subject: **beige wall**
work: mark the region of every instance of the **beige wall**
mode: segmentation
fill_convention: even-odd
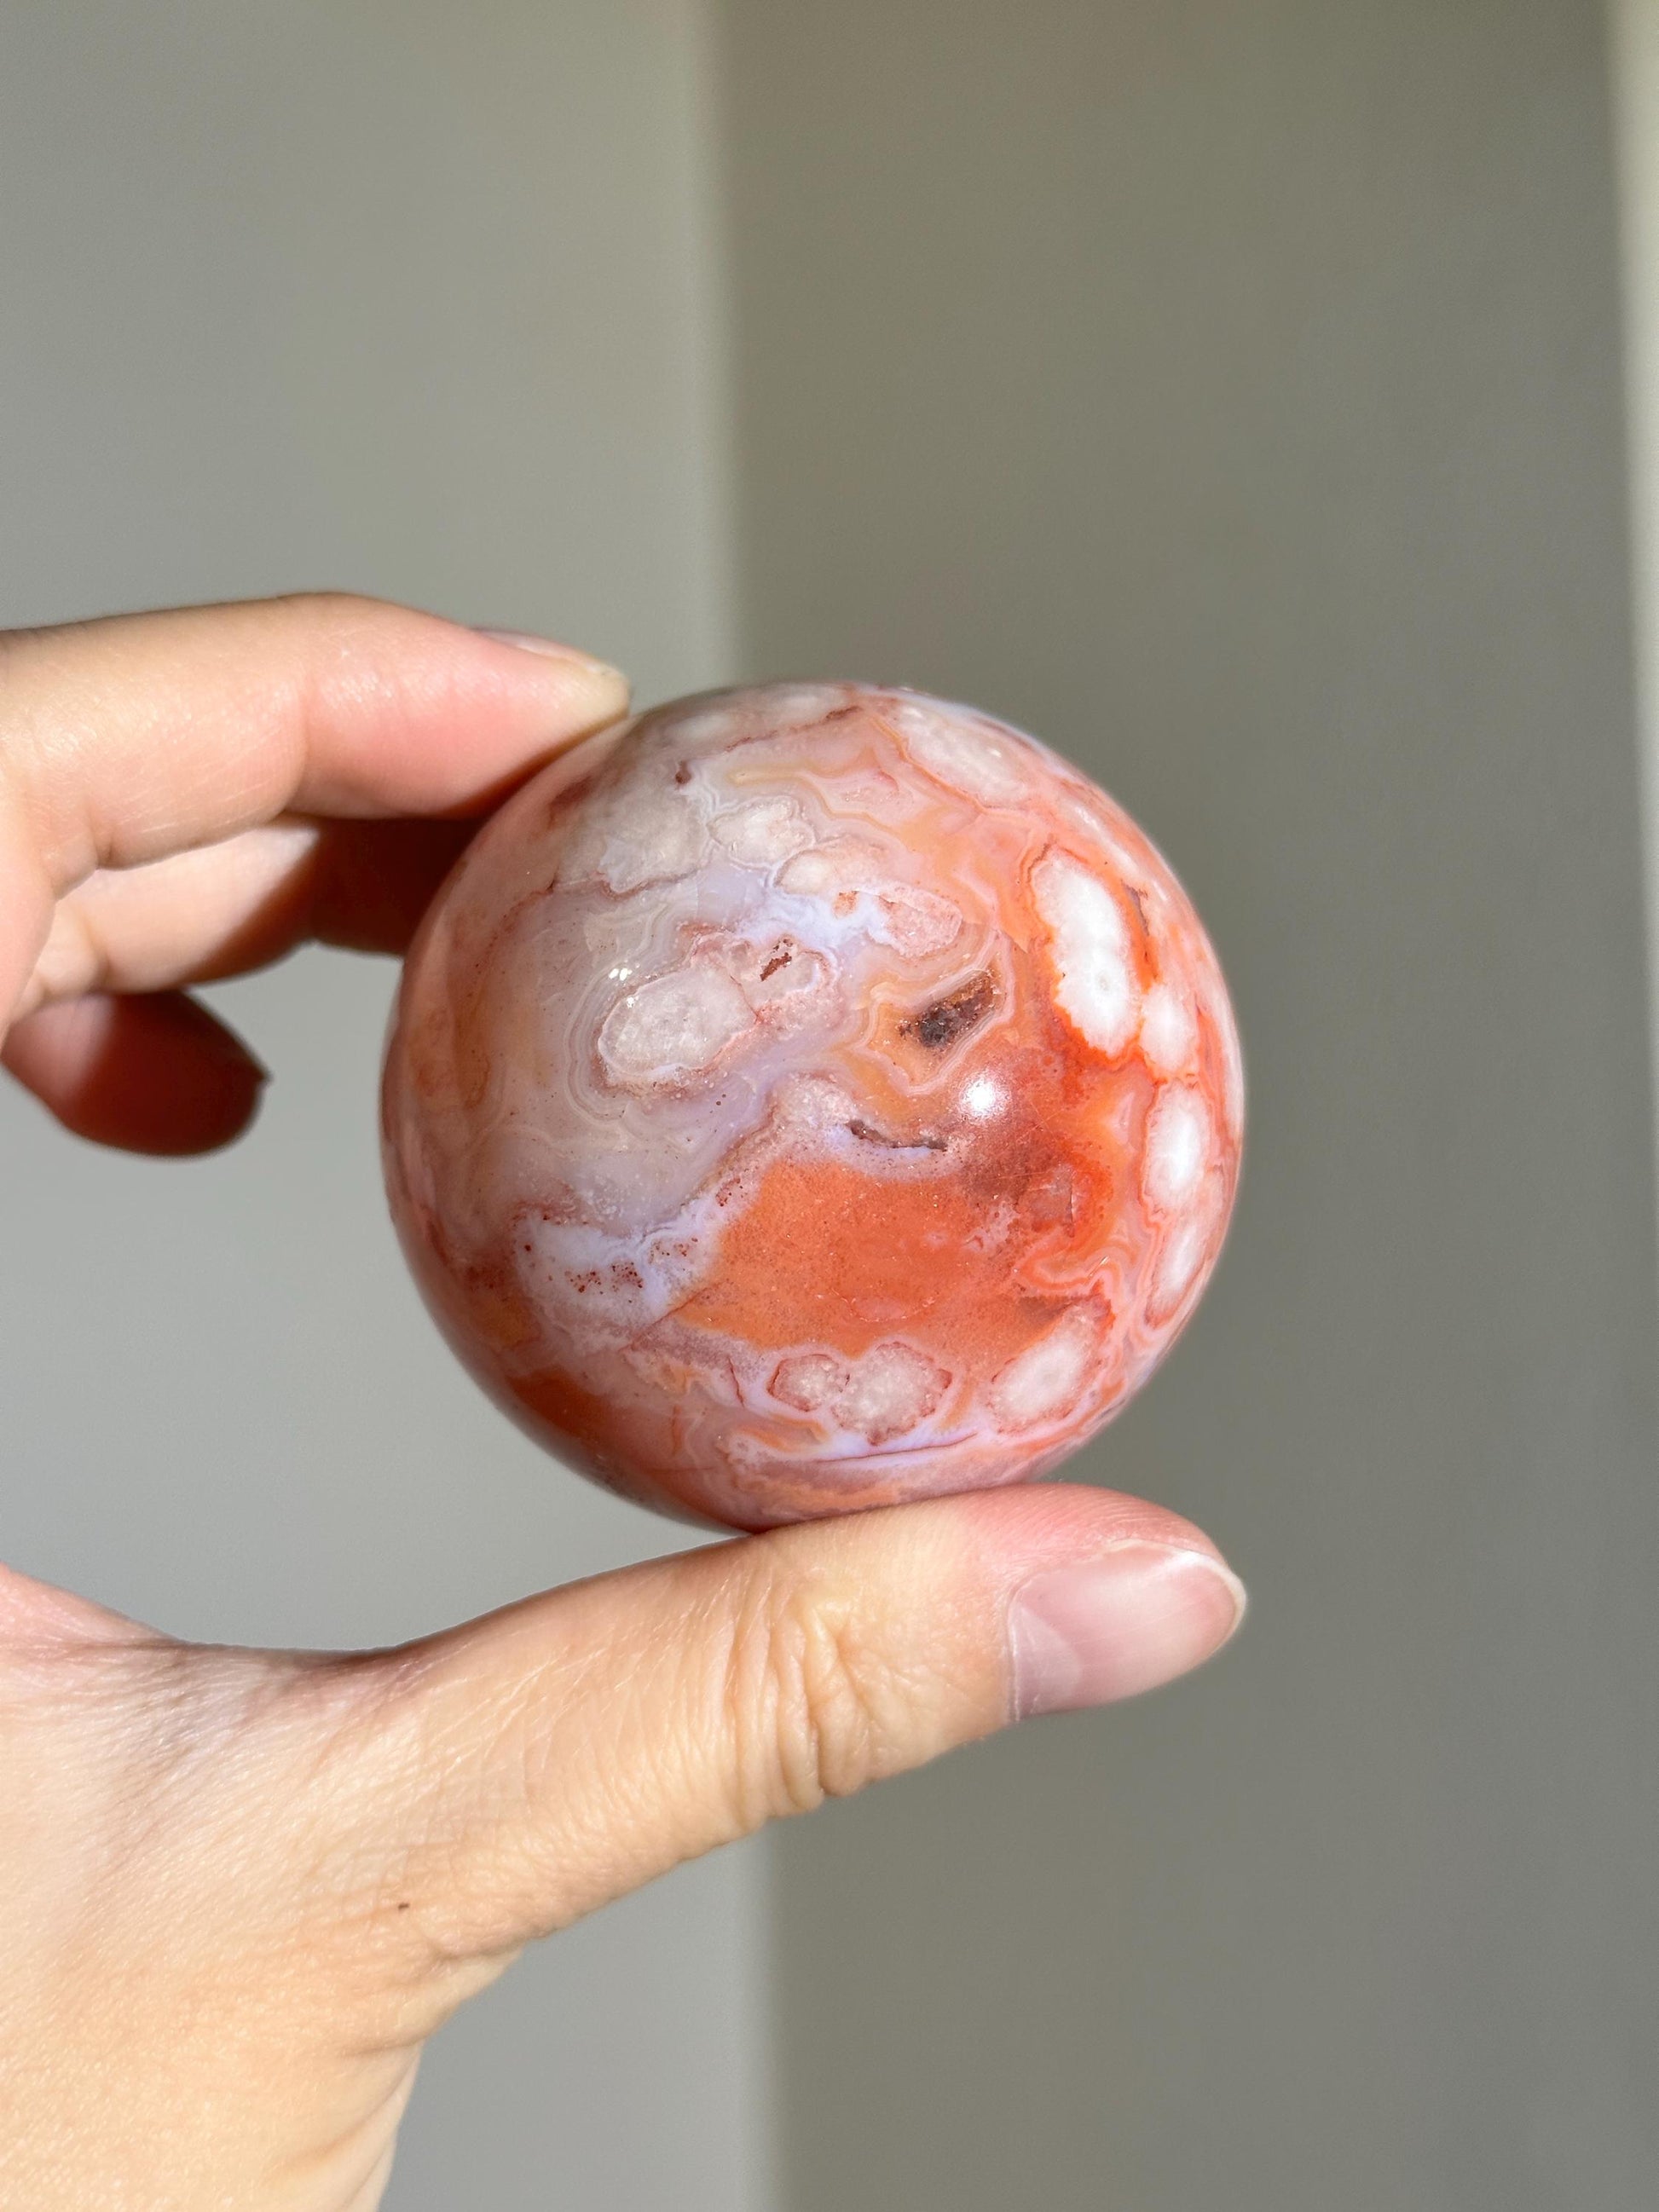
[[[657,696],[711,680],[725,665],[696,12],[685,0],[494,0],[475,6],[294,0],[9,0],[0,12],[0,624],[329,582],[410,598],[476,621],[556,629],[628,665]],[[546,1583],[682,1541],[679,1532],[567,1478],[483,1405],[419,1313],[386,1224],[374,1145],[374,1090],[390,970],[319,955],[219,995],[276,1073],[260,1126],[231,1154],[197,1167],[118,1160],[71,1144],[9,1088],[0,1091],[4,1554],[181,1632],[284,1642],[370,1644],[454,1620]],[[425,2065],[389,2202],[399,2212],[605,2207],[608,2212],[762,2212],[757,1863],[740,1855],[695,1869],[538,1953],[441,2039]]]
[[[1116,789],[1169,850],[1212,925],[1240,1002],[1254,1122],[1232,1249],[1192,1334],[1143,1401],[1077,1471],[1170,1500],[1215,1530],[1255,1586],[1255,1618],[1224,1665],[1131,1711],[1045,1724],[793,1830],[779,1844],[776,1984],[789,2211],[1298,2212],[1632,2212],[1659,2172],[1654,1715],[1659,1705],[1655,1275],[1613,186],[1601,14],[1589,0],[1110,0],[726,1],[744,659],[750,670],[869,673],[975,697],[1054,738]]]

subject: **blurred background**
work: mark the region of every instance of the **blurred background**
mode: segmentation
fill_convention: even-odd
[[[1659,1335],[1643,854],[1659,818],[1640,736],[1659,641],[1659,20],[1639,0],[9,0],[0,17],[0,625],[328,584],[568,637],[630,669],[644,701],[738,676],[856,674],[968,696],[1053,740],[1109,786],[1170,854],[1210,925],[1237,994],[1253,1088],[1249,1169],[1227,1259],[1179,1353],[1074,1473],[1163,1498],[1209,1528],[1252,1583],[1254,1617],[1224,1662],[1134,1708],[1036,1727],[672,1879],[539,1951],[438,2041],[406,2128],[391,2206],[695,2212],[1633,2212],[1658,2173]],[[277,1075],[252,1137],[198,1167],[103,1158],[0,1095],[4,1555],[185,1634],[283,1643],[376,1644],[681,1539],[561,1474],[488,1410],[437,1344],[398,1262],[377,1182],[373,1094],[390,969],[313,954],[216,996]]]

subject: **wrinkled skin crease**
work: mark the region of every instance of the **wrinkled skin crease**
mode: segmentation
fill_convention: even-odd
[[[436,904],[409,960],[384,1081],[385,1155],[395,1218],[418,1280],[453,1345],[501,1404],[573,1463],[663,1509],[747,1528],[1026,1478],[1052,1468],[1122,1407],[1184,1325],[1216,1261],[1237,1186],[1243,1104],[1237,1033],[1213,951],[1169,866],[1110,799],[1043,746],[977,713],[902,691],[830,684],[767,687],[680,701],[575,749],[526,787],[477,839]]]

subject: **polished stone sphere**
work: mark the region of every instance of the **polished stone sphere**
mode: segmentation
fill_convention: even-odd
[[[1220,1248],[1238,1176],[1243,1091],[1235,1024],[1212,949],[1169,865],[1109,797],[1044,746],[981,714],[902,690],[829,683],[760,687],[681,700],[586,740],[537,775],[482,830],[428,915],[407,963],[384,1074],[383,1149],[394,1218],[419,1285],[458,1353],[499,1401],[564,1461],[664,1509],[746,1528],[1022,1479],[1049,1470],[1125,1405],[1190,1316]]]

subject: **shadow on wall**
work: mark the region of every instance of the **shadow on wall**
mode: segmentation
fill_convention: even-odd
[[[1076,1471],[1168,1500],[1211,1528],[1255,1586],[1243,1644],[1199,1680],[1120,1714],[1044,1725],[790,1832],[778,1847],[776,1998],[789,2212],[1004,2212],[1007,2206],[1371,2212],[1431,2205],[1626,2207],[1651,2191],[1659,2114],[1629,2056],[1659,2041],[1651,1834],[1656,1652],[1656,1302],[1613,186],[1601,10],[1585,0],[1142,3],[726,0],[722,11],[746,672],[870,676],[973,699],[1055,741],[1115,791],[1166,848],[1212,926],[1238,999],[1252,1082],[1252,1134],[1233,1244],[1206,1306],[1155,1386]]]

